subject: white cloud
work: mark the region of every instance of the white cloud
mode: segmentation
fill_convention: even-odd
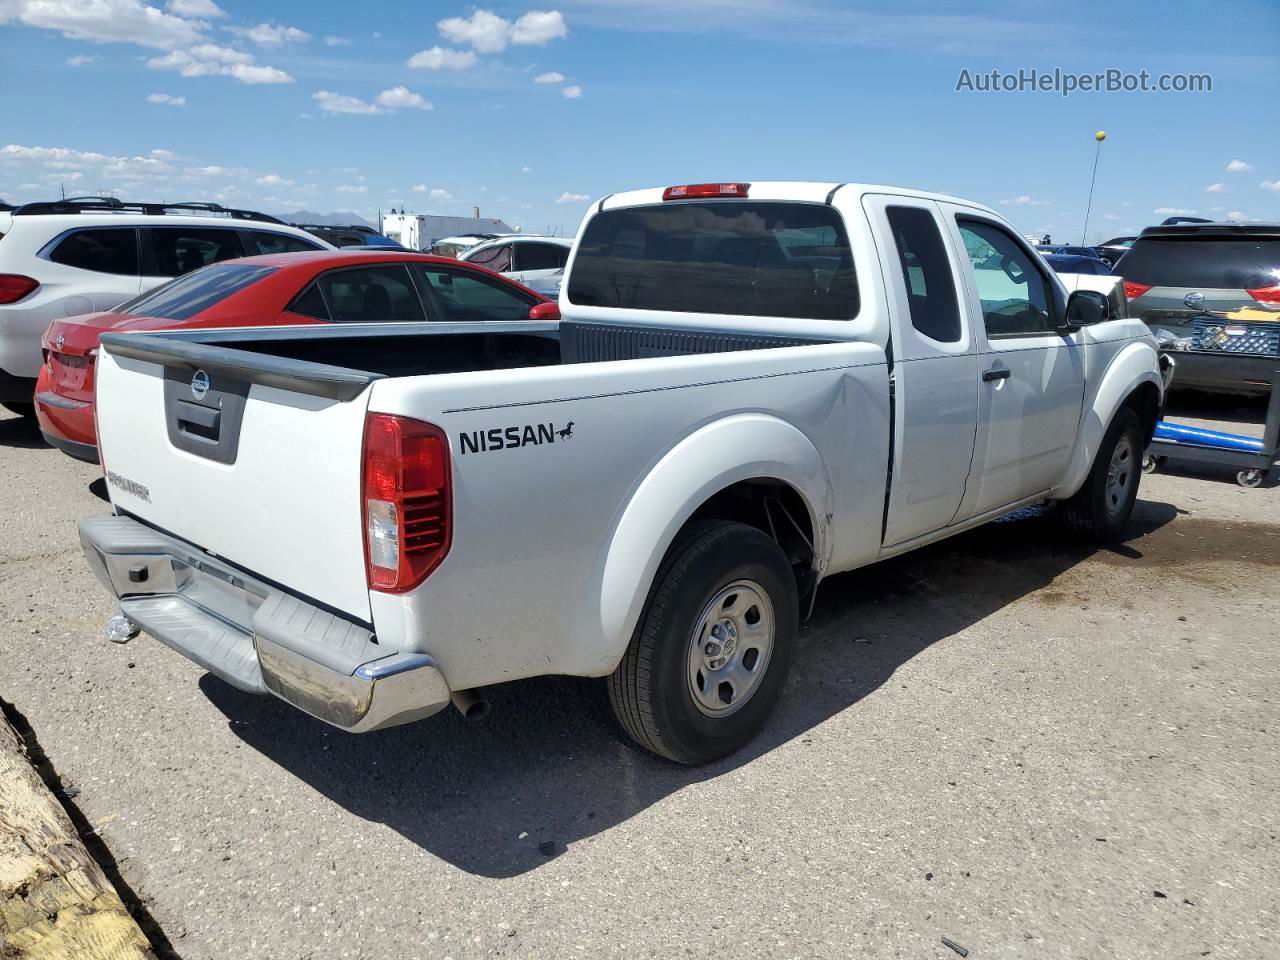
[[[352,96],[326,91],[320,91],[312,95],[312,99],[316,101],[321,110],[328,112],[362,115],[372,115],[392,112],[401,108],[409,108],[425,110],[434,109],[432,104],[403,86],[397,86],[380,92],[372,103]]]
[[[1260,184],[1261,189],[1273,192],[1280,192],[1280,180],[1264,180]]]
[[[357,98],[328,91],[319,91],[311,96],[321,109],[327,112],[354,114],[376,114],[382,112],[378,106],[361,100]]]
[[[591,199],[589,195],[572,193],[566,191],[559,196],[555,202],[560,204],[584,202]]]
[[[180,16],[196,18],[202,17],[215,18],[220,18],[228,16],[213,0],[169,0],[165,7],[171,12]]]
[[[582,87],[577,85],[572,85],[561,89],[561,95],[568,99],[576,99],[581,97],[583,93]]]
[[[1153,212],[1158,215],[1171,216],[1191,216],[1197,213],[1197,209],[1167,207],[1155,208]]]
[[[379,106],[391,110],[402,108],[429,110],[433,109],[433,105],[418,94],[412,92],[406,87],[401,85],[383,91],[378,94],[376,102]]]
[[[214,76],[230,76],[246,84],[268,84],[293,82],[293,77],[277,68],[257,64],[251,54],[211,43],[201,43],[187,49],[175,49],[164,55],[147,60],[147,65],[154,69],[178,71],[183,77]]]
[[[469,18],[453,17],[439,21],[437,25],[441,36],[453,43],[469,45],[478,53],[495,53],[503,51],[509,44],[524,45],[543,45],[551,40],[567,36],[568,31],[560,11],[530,11],[512,22],[489,11],[477,9]]]
[[[1256,219],[1239,210],[1235,210],[1227,212],[1225,219],[1233,221],[1243,222],[1252,221]]]
[[[449,200],[453,199],[453,195],[447,190],[439,188],[434,188],[429,191],[429,198],[435,200]]]
[[[511,43],[519,45],[543,45],[551,40],[567,37],[568,32],[562,14],[558,11],[531,11],[516,20],[511,33]]]
[[[298,28],[271,24],[265,22],[243,31],[244,35],[257,46],[269,48],[277,48],[287,43],[300,43],[308,41],[312,35]]]
[[[1225,192],[1225,184],[1220,182],[1210,184],[1210,185],[1205,188],[1205,192],[1214,193],[1218,193]]]
[[[528,173],[532,172],[532,168],[530,166],[526,165],[522,166],[520,172],[524,173]]]
[[[68,38],[101,43],[124,42],[157,49],[165,49],[197,43],[204,39],[200,32],[206,25],[198,21],[188,20],[134,0],[0,0],[0,23],[14,20],[29,26],[59,31]]]
[[[67,58],[66,62],[69,67],[79,67],[95,61],[97,58],[91,55],[82,54],[73,56]]]
[[[348,46],[353,42],[350,39],[339,36],[329,35],[323,36],[323,43],[327,46],[331,47]]]
[[[255,183],[260,186],[281,187],[289,187],[294,185],[296,181],[284,178],[277,174],[271,173],[255,179]]]
[[[1253,165],[1241,160],[1236,159],[1232,159],[1225,168],[1227,172],[1239,173],[1244,172],[1249,172],[1254,169]]]
[[[166,161],[171,161],[179,159],[179,156],[171,151],[165,149],[155,148],[149,152],[151,157]]]
[[[1034,199],[1028,195],[1021,195],[1013,198],[999,200],[1000,204],[1008,206],[1043,206],[1050,205],[1048,201]]]
[[[155,104],[162,104],[177,107],[183,107],[187,104],[185,96],[174,96],[167,93],[151,93],[146,98],[147,102]]]
[[[536,77],[534,82],[538,84],[556,84],[561,83],[566,79],[564,75],[558,72],[553,71],[544,73]]]
[[[337,187],[335,192],[347,194],[365,194],[368,190],[367,186],[361,185],[341,185]]]
[[[1117,221],[1121,218],[1118,215],[1110,213],[1105,213],[1103,217],[1104,220],[1113,221]]]
[[[478,61],[476,54],[471,51],[454,50],[438,46],[420,51],[408,59],[407,65],[412,68],[429,69],[438,70],[443,69],[462,70],[475,65]]]
[[[412,187],[412,192],[419,193],[423,193],[427,192],[428,188],[425,184],[417,184]]]

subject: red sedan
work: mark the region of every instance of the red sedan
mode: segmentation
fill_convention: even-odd
[[[468,322],[558,318],[557,305],[533,291],[488,270],[451,259],[413,253],[325,251],[258,256],[217,263],[185,275],[106,312],[54,321],[44,334],[44,361],[34,397],[39,426],[48,443],[79,459],[98,462],[94,416],[94,362],[101,333],[196,327],[238,327],[288,324],[394,322]]]

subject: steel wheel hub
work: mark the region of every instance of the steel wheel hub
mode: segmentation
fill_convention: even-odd
[[[1108,466],[1105,495],[1107,512],[1113,515],[1119,513],[1126,502],[1131,486],[1134,482],[1135,464],[1134,450],[1130,439],[1126,434],[1119,441],[1114,449]]]
[[[691,633],[688,652],[688,686],[695,704],[704,715],[715,717],[728,716],[744,706],[758,688],[766,672],[774,643],[775,623],[773,608],[763,587],[754,581],[739,580],[721,589],[708,602]]]

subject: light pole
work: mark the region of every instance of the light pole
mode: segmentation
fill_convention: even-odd
[[[1098,129],[1094,135],[1096,143],[1095,158],[1092,172],[1085,219],[1082,234],[1081,246],[1087,246],[1087,230],[1091,208],[1092,198],[1100,154],[1101,144],[1106,139],[1106,132]]]

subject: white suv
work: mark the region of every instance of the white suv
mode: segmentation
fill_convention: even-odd
[[[496,238],[478,244],[459,254],[458,259],[501,273],[522,284],[542,280],[564,269],[574,240],[560,237],[514,235]]]
[[[251,255],[333,249],[328,243],[259,212],[226,209],[215,204],[131,204],[108,198],[84,199],[28,204],[0,214],[0,405],[19,413],[31,414],[32,395],[42,359],[41,337],[53,319],[107,310],[167,280],[213,262]]]

